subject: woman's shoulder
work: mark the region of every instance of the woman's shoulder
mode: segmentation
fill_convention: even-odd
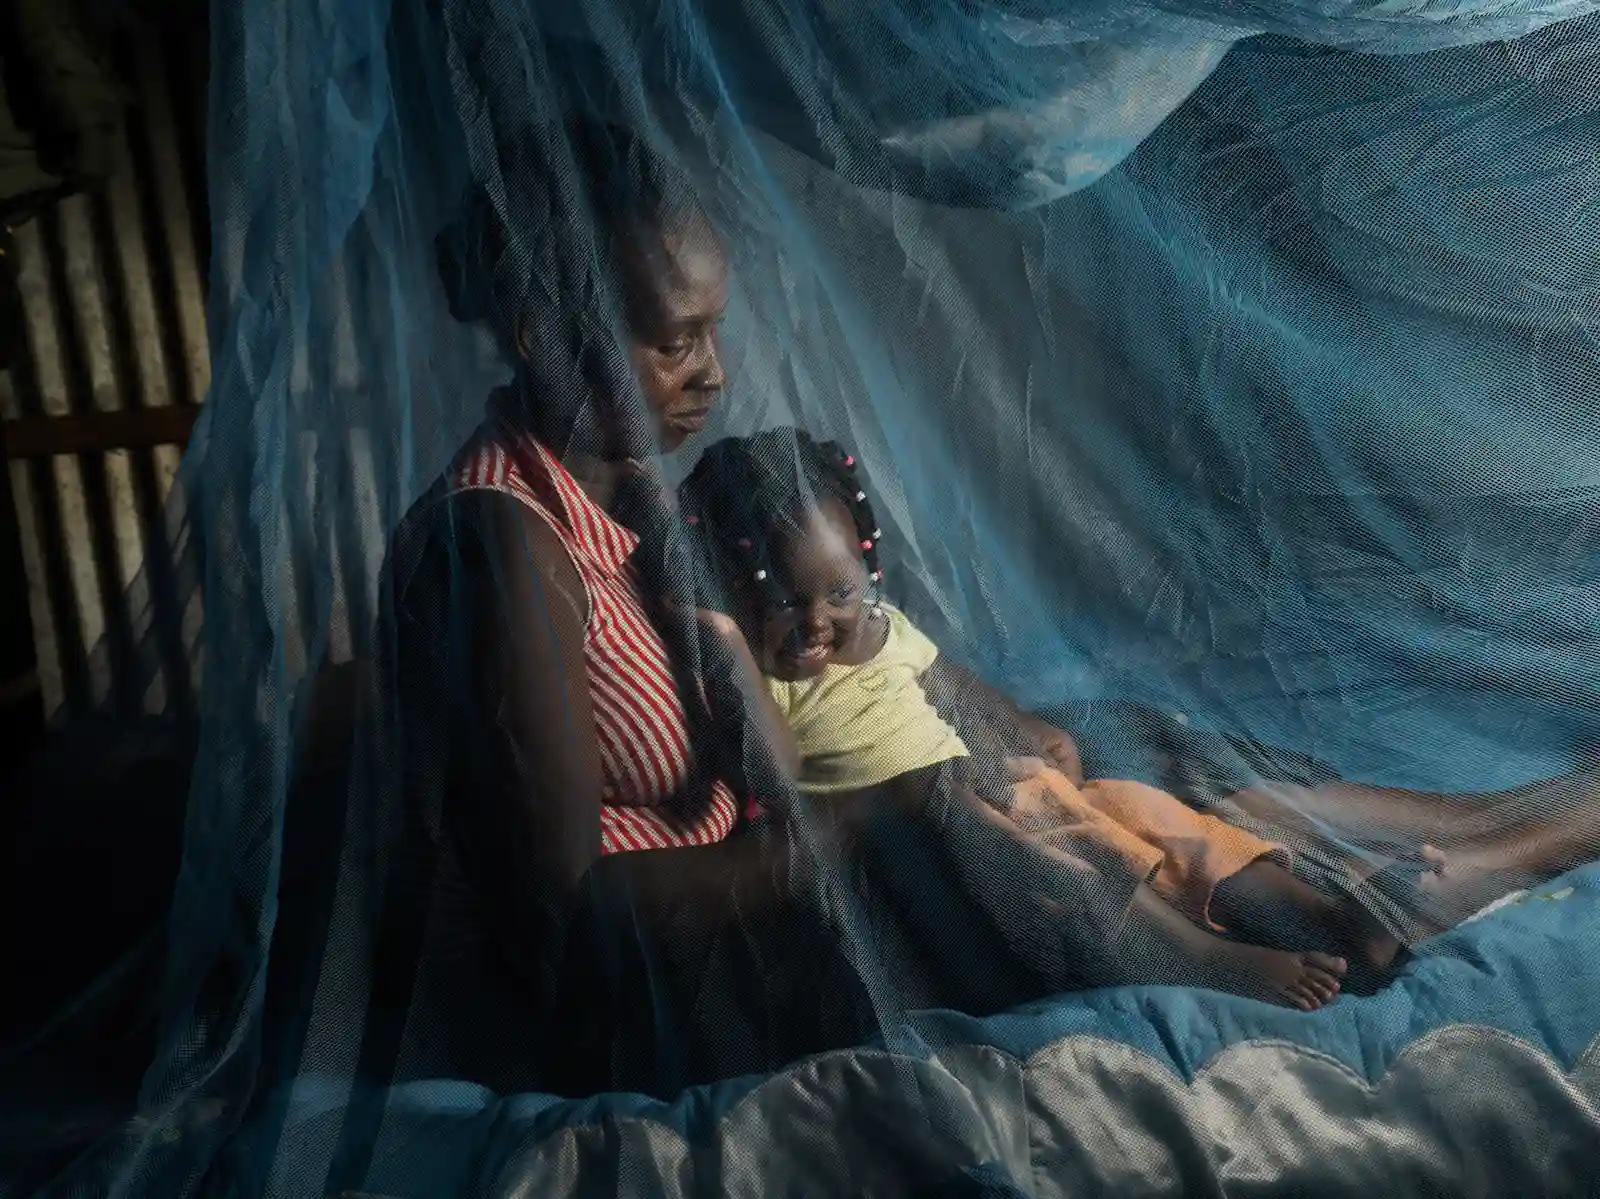
[[[564,530],[545,506],[529,503],[506,491],[489,488],[443,489],[427,503],[414,506],[391,545],[390,561],[397,593],[414,596],[420,588],[428,592],[457,592],[493,580],[496,590],[520,592],[519,579],[540,579],[557,594],[573,598],[586,624],[591,606],[581,569]]]
[[[445,496],[463,492],[498,492],[541,511],[565,524],[571,504],[570,495],[578,486],[550,449],[531,436],[508,427],[504,422],[490,420],[481,425],[468,442],[458,451],[436,486]]]
[[[483,423],[453,457],[426,492],[413,503],[397,529],[397,539],[432,536],[455,531],[465,516],[471,529],[490,530],[526,524],[530,513],[565,538],[573,536],[565,505],[560,497],[562,469],[551,453],[531,438],[514,439],[495,420]]]
[[[472,572],[524,575],[529,568],[565,593],[582,593],[586,622],[593,605],[589,592],[590,576],[614,572],[632,548],[621,530],[587,498],[579,484],[548,449],[534,439],[492,419],[483,424],[406,515],[391,542],[390,560],[402,592],[423,575],[458,590],[456,572],[469,562]]]

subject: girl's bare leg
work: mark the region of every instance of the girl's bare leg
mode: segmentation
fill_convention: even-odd
[[[1315,1011],[1336,997],[1348,963],[1342,958],[1318,951],[1292,951],[1224,939],[1191,923],[1148,887],[1141,885],[1136,891],[1122,934],[1112,951],[1124,984],[1157,983],[1207,987],[1308,1011]]]
[[[1212,899],[1212,915],[1232,935],[1252,942],[1283,948],[1315,947],[1351,959],[1372,970],[1383,971],[1392,965],[1400,947],[1399,941],[1352,898],[1330,898],[1274,862],[1262,858],[1217,886]]]
[[[1347,962],[1314,946],[1291,950],[1224,939],[1191,922],[1143,882],[1135,888],[1115,934],[1099,953],[1102,985],[1162,984],[1208,987],[1309,1011],[1318,1009],[1337,995]],[[1053,862],[1063,878],[1081,874],[1085,865],[1040,837],[1027,835],[970,791],[961,790],[956,797],[987,826],[1004,835],[1001,842],[1030,863],[1027,867],[1008,870],[997,860],[996,865],[1015,886],[1025,878],[1049,876]],[[1085,913],[1060,909],[1053,919],[1064,942],[1075,928],[1098,922]],[[1050,902],[1044,896],[1012,895],[1014,908],[1043,908]]]

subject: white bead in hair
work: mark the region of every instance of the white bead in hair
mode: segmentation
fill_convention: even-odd
[[[867,497],[864,491],[858,491],[855,496],[855,501],[860,502],[865,501]]]
[[[766,570],[756,570],[754,577],[758,582],[767,580],[768,575]]]

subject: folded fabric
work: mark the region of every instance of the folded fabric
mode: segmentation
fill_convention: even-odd
[[[1053,847],[1130,871],[1190,918],[1211,929],[1222,931],[1209,913],[1212,899],[1218,885],[1258,860],[1270,859],[1287,868],[1293,859],[1288,849],[1209,815],[1195,811],[1170,794],[1136,781],[1094,780],[1079,787],[1058,770],[1029,759],[1015,787],[1010,816],[1021,828]]]

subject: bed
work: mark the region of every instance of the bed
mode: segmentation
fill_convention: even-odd
[[[650,1194],[832,1194],[1021,1196],[1207,1194],[1591,1195],[1600,1161],[1600,927],[1600,863],[1537,886],[1421,947],[1396,981],[1371,998],[1342,997],[1321,1013],[1303,1014],[1209,991],[1135,986],[1066,995],[984,1021],[938,1012],[919,1015],[895,1043],[821,1055],[776,1074],[693,1090],[670,1104],[618,1095],[574,1103],[530,1096],[498,1098],[478,1087],[448,1081],[412,1083],[392,1092],[365,1190],[388,1196]],[[339,1087],[306,1077],[289,1104],[279,1156],[299,1138],[321,1139],[341,1109]]]

